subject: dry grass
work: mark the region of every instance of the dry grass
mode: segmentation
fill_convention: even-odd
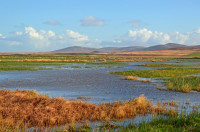
[[[171,57],[177,56],[175,57],[180,56],[184,56],[195,52],[200,51],[200,49],[187,50],[187,49],[182,50],[176,49],[178,50],[174,50],[166,49],[167,50],[163,50],[147,51],[141,51],[131,52],[127,52],[115,53],[119,55],[125,54],[123,55],[127,54],[126,55],[130,54],[128,55],[139,56],[164,56],[162,57],[167,56],[173,56]]]
[[[189,84],[186,84],[182,86],[182,92],[187,93],[191,91],[191,88]]]
[[[120,120],[126,118],[132,118],[139,114],[156,113],[167,113],[167,109],[162,106],[153,106],[150,101],[149,101],[142,95],[135,99],[123,102],[106,103],[99,105],[88,103],[81,101],[72,101],[66,100],[62,98],[51,98],[47,96],[37,94],[37,91],[30,91],[26,90],[22,91],[18,90],[13,91],[5,90],[0,90],[0,131],[4,131],[7,129],[15,128],[44,127],[58,126],[63,125],[68,123],[72,123],[86,121],[101,121]]]
[[[134,76],[127,76],[126,75],[125,80],[138,80],[138,77]]]
[[[151,82],[151,81],[150,77],[149,79],[141,79],[142,82]]]

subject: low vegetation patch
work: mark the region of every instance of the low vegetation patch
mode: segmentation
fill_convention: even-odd
[[[169,90],[179,91],[184,92],[186,93],[192,91],[190,90],[194,90],[200,92],[200,77],[190,76],[188,77],[181,77],[168,79],[166,83],[165,84]]]
[[[200,67],[200,65],[183,65],[169,64],[155,63],[151,63],[153,64],[146,64],[136,65],[138,66],[151,67]]]
[[[193,90],[200,92],[200,77],[192,76],[186,76],[188,75],[192,75],[200,73],[200,69],[196,68],[190,69],[192,68],[184,68],[186,69],[180,68],[164,68],[166,69],[161,69],[143,70],[123,71],[119,71],[113,72],[110,73],[115,74],[124,75],[126,80],[135,80],[134,76],[145,77],[150,79],[143,79],[140,81],[145,82],[151,82],[151,79],[149,78],[153,78],[162,79],[166,81],[164,84],[165,84],[168,90],[178,91],[187,93]],[[167,89],[162,89],[158,87],[157,88],[161,90],[165,90]],[[171,77],[170,79],[166,79],[166,77]]]
[[[200,52],[195,52],[188,55],[189,56],[195,56],[200,57]]]
[[[118,131],[123,132],[130,132],[128,131],[135,132],[170,132],[196,132],[200,131],[200,114],[198,113],[192,113],[192,114],[185,116],[176,117],[160,118],[155,118],[152,122],[148,123],[143,123],[138,126],[137,126],[133,124],[128,125],[126,128],[122,128],[122,129]]]
[[[10,61],[0,61],[0,71],[15,71],[30,70],[50,70],[53,68],[48,68],[42,66],[57,65],[61,65],[60,63],[56,63],[42,62],[26,62]]]
[[[121,120],[125,118],[134,118],[137,114],[158,113],[169,114],[170,111],[163,106],[153,106],[151,102],[146,99],[143,95],[135,99],[123,102],[106,103],[104,104],[98,105],[84,102],[79,100],[75,101],[71,101],[60,98],[50,98],[50,97],[38,94],[36,91],[30,91],[26,90],[22,91],[18,90],[13,91],[5,90],[0,90],[0,131],[13,130],[24,128],[35,127],[47,127],[64,125],[67,123],[73,123],[85,121],[104,121],[117,120]]]
[[[159,69],[145,70],[140,70],[124,71],[119,71],[111,72],[111,74],[117,74],[127,76],[136,76],[148,78],[154,78],[171,77],[179,77],[187,75],[191,75],[195,74],[200,73],[200,69],[196,68],[184,68],[186,69],[182,68],[167,68],[163,69]]]

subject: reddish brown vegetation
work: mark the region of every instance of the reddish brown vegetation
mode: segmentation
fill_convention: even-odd
[[[43,127],[59,125],[63,125],[67,123],[71,123],[85,121],[93,121],[97,120],[102,121],[107,121],[115,119],[134,118],[137,114],[156,113],[162,113],[167,111],[163,106],[153,106],[143,95],[133,100],[128,101],[124,102],[116,102],[111,104],[109,103],[99,105],[88,103],[81,101],[72,101],[66,100],[62,98],[51,98],[47,96],[37,94],[36,91],[30,91],[26,90],[22,91],[18,90],[13,91],[5,90],[0,90],[0,126],[24,128],[33,127],[31,126],[39,127]]]

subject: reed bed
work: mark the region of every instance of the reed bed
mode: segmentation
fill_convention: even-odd
[[[133,118],[139,114],[155,113],[164,114],[169,114],[170,111],[163,105],[155,105],[155,106],[142,95],[135,99],[123,102],[106,103],[98,105],[77,100],[76,101],[70,100],[66,100],[59,97],[55,98],[51,98],[47,96],[38,94],[36,91],[32,91],[26,90],[22,91],[18,90],[13,91],[5,90],[0,90],[0,131],[16,129],[35,127],[42,128],[46,127],[50,127],[64,125],[68,123],[73,123],[85,121],[100,121],[121,120],[127,118]]]
[[[179,91],[182,92],[187,93],[191,91],[192,90],[200,92],[200,77],[196,76],[190,76],[186,77],[181,77],[168,79],[166,83],[165,84],[169,90]]]

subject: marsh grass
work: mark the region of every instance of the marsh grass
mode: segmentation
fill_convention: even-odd
[[[1,61],[0,64],[0,71],[16,71],[29,70],[33,70],[31,71],[38,70],[51,70],[54,68],[48,68],[42,66],[57,65],[61,65],[60,63],[56,63],[42,62],[23,62],[7,61]]]
[[[23,70],[49,70],[53,69],[42,67],[41,69],[41,66],[62,65],[69,63],[79,63],[86,64],[105,65],[123,65],[128,63],[123,62],[113,61],[115,60],[107,56],[97,56],[89,55],[91,56],[79,55],[73,55],[75,56],[70,55],[66,56],[67,55],[57,56],[59,55],[40,56],[34,55],[15,56],[9,55],[11,56],[0,56],[0,71],[4,71]],[[73,67],[76,68],[78,67]],[[116,56],[115,58],[117,58]]]
[[[200,73],[200,69],[198,68],[184,68],[186,69],[182,68],[166,68],[164,69],[160,69],[144,70],[139,70],[125,71],[121,71],[109,72],[112,74],[117,74],[127,76],[136,76],[148,78],[157,78],[161,77],[159,78],[168,77],[179,77],[183,76],[196,74]]]
[[[181,77],[168,79],[166,83],[165,81],[165,84],[169,90],[171,90],[183,92],[187,93],[191,91],[192,90],[194,90],[200,92],[200,77],[194,76],[190,76],[186,77]]]
[[[75,101],[69,101],[59,97],[55,98],[51,98],[47,96],[38,94],[36,91],[30,91],[26,90],[22,91],[18,90],[13,91],[5,90],[0,90],[0,131],[3,131],[7,129],[14,129],[34,127],[50,127],[64,125],[68,123],[72,123],[81,122],[86,120],[91,121],[105,121],[118,120],[122,120],[126,118],[133,118],[137,115],[151,113],[156,113],[169,114],[169,110],[163,106],[153,105],[142,95],[135,99],[123,102],[106,103],[98,105],[84,102],[79,100]]]
[[[200,67],[200,65],[183,65],[169,64],[155,63],[151,64],[147,64],[137,65],[138,66],[151,67]]]
[[[154,120],[149,123],[143,123],[139,125],[137,125],[131,124],[126,127],[119,130],[121,132],[130,132],[128,131],[135,132],[156,132],[154,131],[161,132],[184,132],[196,132],[200,131],[200,114],[198,113],[193,113],[189,115],[182,115],[178,117],[172,117],[158,118],[152,119]]]

